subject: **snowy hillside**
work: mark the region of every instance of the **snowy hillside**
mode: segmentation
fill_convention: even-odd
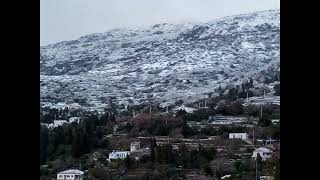
[[[46,103],[66,102],[70,103],[77,102],[89,107],[96,108],[107,106],[109,97],[114,97],[114,101],[121,104],[137,104],[150,100],[162,103],[173,102],[177,100],[192,101],[202,97],[207,93],[213,91],[216,87],[232,83],[239,83],[245,78],[254,77],[257,83],[261,83],[265,77],[271,76],[280,71],[280,62],[279,58],[280,52],[280,10],[271,10],[254,13],[228,17],[205,23],[194,24],[190,23],[182,24],[159,24],[141,29],[117,29],[102,33],[88,35],[72,41],[66,41],[46,46],[40,47],[41,83],[41,102]]]

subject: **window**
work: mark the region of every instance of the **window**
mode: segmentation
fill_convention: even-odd
[[[59,178],[63,178],[63,175],[59,175]]]

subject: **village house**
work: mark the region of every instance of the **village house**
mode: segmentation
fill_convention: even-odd
[[[272,151],[270,149],[263,147],[261,147],[255,150],[254,151],[252,157],[255,161],[259,153],[260,157],[261,155],[262,161],[264,161],[272,157]]]
[[[270,121],[275,125],[279,124],[280,120],[278,119],[274,119]]]
[[[180,110],[184,110],[188,113],[192,113],[197,110],[197,109],[190,107],[188,107],[184,105],[182,105],[182,106],[174,108],[173,111],[175,113],[179,111]]]
[[[66,123],[69,123],[65,120],[54,120],[53,125],[55,127],[61,126]]]
[[[57,180],[83,180],[84,176],[84,172],[76,169],[71,169],[69,170],[63,171],[58,173],[57,176]]]
[[[125,159],[130,153],[130,151],[114,151],[110,153],[109,152],[109,156],[107,160],[110,162],[112,159]]]
[[[132,152],[136,151],[140,149],[140,142],[139,141],[137,142],[131,142],[130,147],[130,152]]]
[[[130,157],[135,158],[133,159],[138,160],[145,155],[150,155],[150,148],[148,147],[141,147],[141,142],[139,141],[133,141],[132,143],[131,141],[130,148]]]
[[[261,176],[260,175],[259,180],[274,180],[274,177],[272,176]]]
[[[78,117],[70,117],[69,120],[70,123],[74,122],[79,123],[80,122],[80,118]]]
[[[229,133],[229,139],[236,139],[247,140],[248,136],[247,137],[247,133]]]

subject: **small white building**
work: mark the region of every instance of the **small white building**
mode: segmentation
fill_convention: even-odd
[[[113,159],[125,159],[130,153],[130,151],[114,151],[110,153],[109,152],[109,156],[108,160],[109,162]]]
[[[68,123],[66,120],[54,120],[53,125],[54,123],[54,127],[62,126],[63,124]]]
[[[71,169],[69,170],[63,171],[58,173],[57,176],[57,180],[83,180],[84,176],[84,172],[76,169]]]
[[[71,123],[75,122],[78,123],[80,122],[80,118],[78,117],[70,117],[69,120],[70,124]]]
[[[140,149],[140,141],[136,142],[131,142],[130,147],[130,152],[132,152],[136,151]]]
[[[280,120],[278,119],[274,119],[270,121],[275,125],[279,124]]]
[[[272,176],[261,176],[260,175],[259,180],[274,180],[274,177]]]
[[[54,122],[49,124],[47,124],[47,127],[51,129],[54,128],[61,126],[64,124],[69,123],[65,120],[54,120]]]
[[[247,140],[248,136],[247,133],[229,133],[229,139],[236,139]]]
[[[179,111],[180,110],[184,110],[188,113],[192,113],[197,110],[197,109],[190,107],[188,107],[184,105],[182,105],[182,106],[174,108],[173,110],[175,113]]]
[[[254,151],[252,157],[255,161],[258,155],[258,153],[261,157],[263,162],[264,161],[272,157],[272,151],[270,149],[263,147],[261,147],[255,150]]]

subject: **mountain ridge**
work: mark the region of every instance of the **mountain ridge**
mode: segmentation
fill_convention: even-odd
[[[256,83],[262,83],[264,78],[274,77],[280,70],[280,42],[280,10],[268,10],[247,14],[235,15],[213,20],[206,23],[158,24],[145,28],[136,28],[116,29],[101,33],[96,33],[81,37],[75,40],[67,41],[40,47],[41,96],[42,102],[73,102],[77,99],[85,99],[87,105],[91,107],[102,107],[107,105],[106,99],[113,96],[119,104],[138,104],[144,101],[155,101],[164,103],[181,99],[185,100],[195,96],[198,98],[222,85],[233,83],[238,84],[250,77],[255,77]],[[261,77],[261,71],[268,72]]]

